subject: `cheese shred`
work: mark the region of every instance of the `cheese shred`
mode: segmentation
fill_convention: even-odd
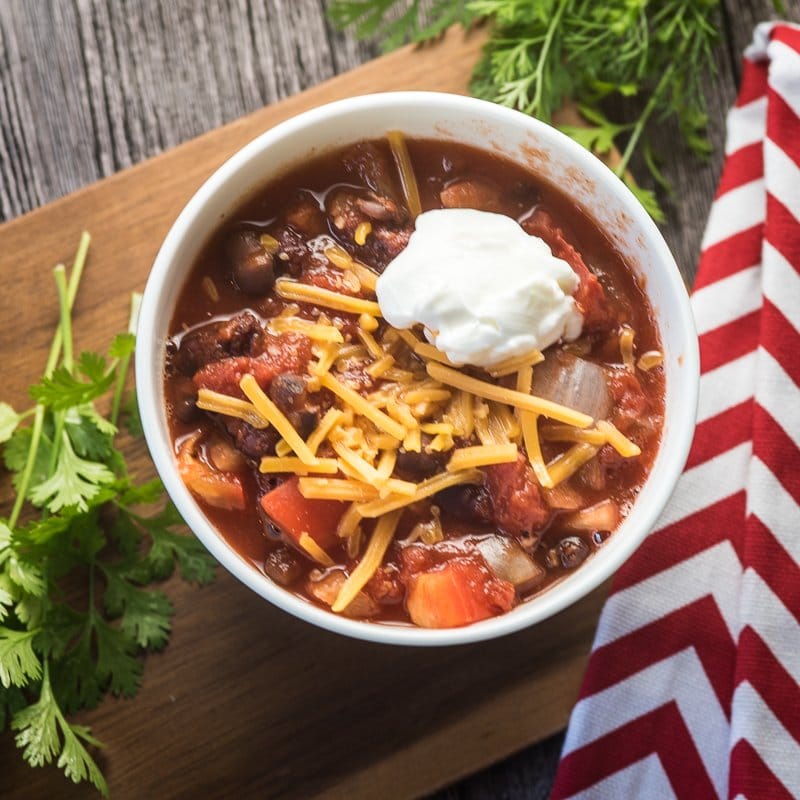
[[[262,429],[269,427],[269,421],[260,414],[252,403],[238,398],[201,388],[199,389],[196,403],[197,407],[203,410],[237,418],[246,422],[255,428]]]
[[[300,302],[311,303],[344,312],[358,314],[365,313],[375,317],[382,316],[378,303],[376,302],[346,295],[316,286],[280,278],[275,283],[275,291],[281,298]]]
[[[302,549],[306,551],[314,560],[326,567],[331,567],[335,566],[335,562],[328,554],[307,532],[303,531],[300,535],[298,543]]]
[[[448,472],[452,472],[495,464],[508,463],[516,461],[518,453],[517,444],[510,443],[508,444],[482,445],[459,448],[454,451],[447,465]]]
[[[374,518],[424,499],[452,486],[469,483],[474,484],[482,483],[483,477],[482,473],[475,469],[469,469],[456,472],[446,472],[440,473],[418,484],[414,496],[395,496],[366,503],[358,507],[359,514],[363,517]]]
[[[398,439],[402,439],[405,435],[405,428],[400,424],[373,406],[360,394],[340,382],[331,373],[327,373],[321,377],[321,383],[341,399],[355,411],[368,419],[381,430]]]
[[[580,428],[588,427],[593,421],[590,416],[545,399],[515,391],[510,389],[473,378],[446,366],[429,361],[426,366],[428,374],[435,379],[480,397],[498,402],[573,425]]]
[[[307,464],[295,457],[264,456],[260,461],[259,470],[263,473],[293,473],[302,475],[308,472],[327,474],[336,474],[339,468],[336,460],[331,458],[315,459],[313,464]]]
[[[579,469],[596,455],[599,450],[599,446],[583,443],[579,443],[555,458],[546,467],[554,486],[570,477]]]
[[[635,333],[633,329],[626,325],[622,329],[619,338],[620,349],[623,362],[628,370],[633,371],[635,366],[634,351],[634,343]]]
[[[262,390],[252,375],[246,374],[241,378],[240,387],[256,408],[259,413],[275,427],[303,463],[307,465],[314,464],[317,460],[304,441],[297,432],[291,423],[266,394]]]
[[[331,478],[299,477],[298,488],[303,497],[310,499],[320,499],[346,501],[356,501],[363,502],[373,499],[378,495],[375,488],[367,484],[347,479]]]
[[[621,455],[626,458],[639,456],[642,453],[640,447],[626,437],[611,423],[607,421],[599,421],[596,426],[598,430],[605,436],[607,442]]]
[[[400,517],[400,512],[386,514],[376,524],[369,542],[363,556],[358,564],[342,586],[336,599],[331,608],[333,612],[340,613],[346,609],[376,572],[394,536]]]

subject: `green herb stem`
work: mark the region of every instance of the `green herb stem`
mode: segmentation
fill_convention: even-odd
[[[125,385],[129,368],[131,355],[127,354],[121,358],[119,362],[110,418],[111,422],[116,426],[118,421]],[[135,335],[138,322],[139,312],[142,296],[139,292],[133,292],[131,298],[131,306],[128,325],[128,332]]]
[[[614,170],[618,177],[623,177],[648,120],[658,104],[660,96],[667,86],[675,69],[674,62],[664,72],[656,88],[650,97],[630,136],[620,161]]]
[[[29,489],[44,424],[45,406],[37,405],[34,414],[34,419],[31,429],[31,439],[26,459],[9,520],[9,527],[13,530],[19,519]],[[86,260],[91,237],[86,231],[83,231],[66,291],[66,307],[70,312],[74,304]],[[59,325],[54,335],[44,372],[44,377],[51,377],[61,353],[63,338],[62,325]]]
[[[568,4],[569,0],[561,0],[557,10],[553,16],[548,27],[547,33],[538,58],[535,73],[536,88],[532,105],[532,113],[539,113],[541,105],[544,88],[543,74],[551,46],[562,16]]]

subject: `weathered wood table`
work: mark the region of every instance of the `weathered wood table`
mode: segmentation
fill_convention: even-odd
[[[0,221],[8,220],[168,149],[184,141],[353,68],[376,55],[376,48],[330,30],[322,0],[103,0],[0,0]],[[675,132],[667,124],[658,134],[656,144],[675,193],[661,198],[669,217],[663,231],[687,280],[693,276],[699,243],[721,164],[725,111],[735,96],[741,51],[749,41],[754,24],[775,14],[768,0],[724,0],[717,75],[708,81],[710,132],[715,149],[707,163],[697,163],[676,142]],[[439,798],[545,798],[549,791],[561,741],[558,734],[440,793]],[[162,785],[163,797],[270,796],[263,783],[236,783],[236,776],[221,776],[215,785],[205,784],[202,793],[189,777],[174,776]],[[35,781],[39,789],[22,787],[27,775],[7,736],[0,740],[0,794],[36,797],[46,791],[59,792],[59,780]],[[420,767],[420,780],[394,784],[349,778],[350,796],[388,796],[433,788],[441,778],[430,764]],[[155,768],[167,738],[183,735],[166,720],[155,730],[143,720],[131,740],[153,738],[149,753]],[[282,796],[307,796],[323,787],[297,780],[294,789],[290,763],[275,774]],[[186,625],[176,624],[175,652],[182,653],[180,637],[192,628],[189,589],[181,589],[177,609],[186,608]],[[7,253],[0,255],[4,284],[17,279],[11,270],[28,268]],[[0,343],[11,344],[17,323],[7,314],[0,315]],[[275,633],[286,648],[295,645],[297,625],[288,623]],[[259,601],[241,588],[242,613],[261,613]],[[488,752],[509,753],[514,739],[498,738],[488,748]],[[380,773],[390,778],[402,763],[376,751],[386,763]],[[513,691],[493,698],[514,716]],[[220,770],[236,769],[242,762],[241,758],[222,755]],[[117,709],[113,701],[96,717],[111,725]],[[800,0],[788,2],[787,17],[800,20]],[[346,657],[347,646],[327,635],[326,644]],[[39,307],[32,287],[21,314]],[[494,646],[498,656],[512,660],[518,655],[503,645]],[[199,703],[225,703],[224,693],[195,700]],[[435,755],[448,746],[427,733]],[[464,774],[463,758],[443,774]],[[205,663],[184,664],[186,674],[209,667]],[[258,724],[240,707],[241,726]],[[158,673],[160,656],[150,657],[148,671]],[[126,785],[122,796],[138,797],[137,787]],[[453,655],[439,659],[444,668],[456,661]],[[32,365],[25,368],[31,381],[39,370]],[[66,255],[43,252],[46,262]],[[487,759],[476,753],[474,766],[486,764]],[[236,668],[219,678],[235,681]],[[480,701],[492,702],[491,686]],[[328,796],[336,796],[335,782],[327,787]],[[220,706],[209,719],[228,713]],[[402,88],[402,77],[394,79],[393,88]],[[409,755],[423,762],[425,751]],[[235,640],[217,644],[236,649]],[[135,721],[135,712],[119,709]],[[345,684],[331,690],[345,692]]]

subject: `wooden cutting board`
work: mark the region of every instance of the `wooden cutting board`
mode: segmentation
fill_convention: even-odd
[[[404,649],[344,639],[315,628],[275,609],[220,570],[215,584],[200,590],[173,579],[166,587],[176,607],[172,639],[165,652],[147,656],[142,692],[132,701],[111,699],[81,718],[106,745],[99,758],[114,798],[329,797],[409,797],[429,792],[562,729],[575,699],[605,590],[600,589],[569,610],[527,631],[491,643],[440,649]],[[483,38],[456,31],[424,50],[403,49],[231,124],[0,227],[0,352],[3,358],[2,396],[19,408],[27,406],[26,388],[41,373],[57,317],[57,303],[49,269],[58,261],[70,262],[82,228],[93,234],[91,254],[75,310],[78,348],[104,350],[114,334],[126,325],[129,293],[142,289],[159,246],[177,214],[201,183],[232,153],[260,133],[292,115],[331,100],[378,91],[421,89],[464,93]],[[11,788],[14,798],[85,797],[93,793],[85,786],[74,788],[54,769],[30,770],[7,735],[0,740],[0,770],[3,794]],[[142,442],[133,442],[124,449],[135,474],[149,478],[154,472]],[[5,479],[0,490],[0,514],[8,515],[9,486]]]

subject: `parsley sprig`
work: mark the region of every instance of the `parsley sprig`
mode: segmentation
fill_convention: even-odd
[[[567,99],[575,103],[583,116],[587,127],[562,125],[565,133],[601,156],[607,156],[615,146],[623,155],[613,167],[655,219],[661,221],[665,218],[654,193],[635,184],[628,169],[635,152],[639,151],[654,180],[664,189],[669,189],[647,134],[652,127],[673,118],[692,152],[704,157],[711,150],[705,131],[708,117],[701,80],[715,69],[713,46],[718,36],[714,21],[720,0],[558,0],[437,0],[425,11],[418,0],[334,0],[329,13],[338,27],[353,25],[360,38],[378,37],[388,50],[408,41],[421,42],[436,36],[455,21],[467,26],[482,18],[492,23],[490,37],[474,73],[471,87],[473,94],[525,112],[548,122]],[[608,107],[615,105],[625,110],[613,119]]]
[[[74,354],[71,312],[87,258],[89,235],[83,234],[69,277],[63,264],[53,270],[61,314],[41,380],[29,389],[35,405],[19,413],[6,402],[0,403],[0,438],[5,466],[11,476],[14,498],[8,518],[0,518],[0,731],[9,726],[24,757],[33,767],[55,762],[73,782],[89,780],[105,796],[108,787],[89,750],[100,745],[87,727],[69,722],[71,713],[96,706],[108,692],[130,698],[139,690],[143,651],[161,649],[167,642],[173,608],[167,596],[151,584],[169,577],[177,564],[184,579],[204,585],[214,578],[214,562],[195,538],[177,531],[182,521],[157,480],[141,483],[134,481],[116,444],[122,406],[134,414],[135,402],[124,402],[126,378],[135,343],[133,329],[138,309],[138,295],[134,297],[129,331],[116,336],[106,355],[89,352]],[[111,412],[105,417],[94,404],[109,399]]]

